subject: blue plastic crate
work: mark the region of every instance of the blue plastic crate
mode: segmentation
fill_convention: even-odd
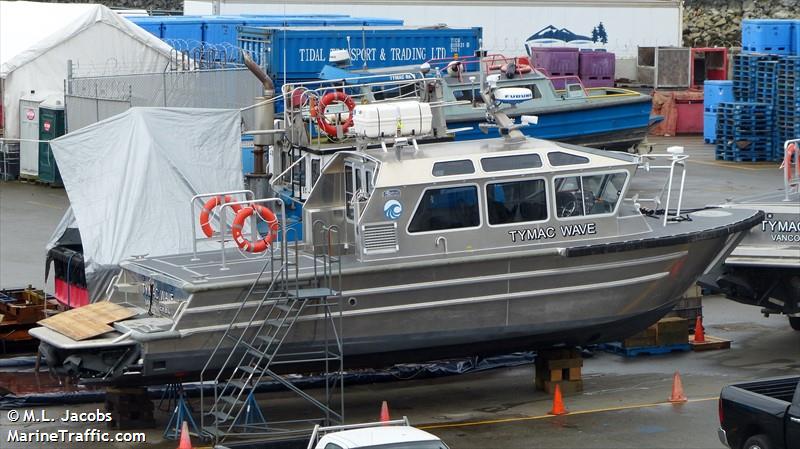
[[[723,80],[706,80],[704,83],[704,107],[706,112],[715,112],[717,105],[721,102],[733,102],[734,100],[733,85],[734,87],[733,81]]]
[[[714,143],[716,135],[717,113],[715,112],[704,112],[704,118],[703,135],[705,143]]]
[[[794,54],[794,47],[796,20],[780,19],[744,19],[742,22],[742,48],[744,52],[766,53],[773,54],[790,55]]]

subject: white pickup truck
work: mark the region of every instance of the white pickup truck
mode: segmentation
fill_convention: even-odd
[[[408,420],[405,416],[402,420],[324,427],[316,426],[306,449],[449,449],[447,445],[437,437],[425,431],[410,426]]]

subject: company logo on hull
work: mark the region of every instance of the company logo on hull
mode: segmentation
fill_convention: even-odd
[[[388,220],[395,220],[399,219],[402,214],[402,205],[399,201],[395,200],[390,200],[384,203],[384,214]]]

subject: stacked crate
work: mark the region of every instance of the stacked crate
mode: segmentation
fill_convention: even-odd
[[[716,159],[728,161],[745,162],[770,161],[775,159],[773,144],[774,122],[772,105],[767,103],[723,102],[718,105],[716,133]]]
[[[776,122],[776,137],[779,144],[791,139],[800,138],[800,56],[782,57],[777,63],[775,114]],[[782,151],[782,146],[776,145],[776,151]],[[777,156],[782,157],[782,153]]]
[[[742,54],[734,56],[733,87],[735,102],[721,104],[716,115],[717,123],[715,135],[717,159],[736,161],[774,161],[783,159],[783,142],[800,137],[800,20],[758,19],[745,19],[742,23]]]
[[[756,54],[739,54],[734,56],[733,79],[733,91],[735,100],[741,102],[755,101],[757,88],[757,77],[758,63],[764,61],[773,61],[778,58],[772,55]]]
[[[579,76],[584,86],[588,88],[605,87],[614,87],[615,63],[615,54],[610,52],[581,50],[579,53]]]

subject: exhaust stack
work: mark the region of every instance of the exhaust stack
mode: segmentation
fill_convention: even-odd
[[[246,175],[248,188],[254,192],[256,198],[265,198],[271,196],[269,189],[269,181],[272,175],[266,172],[265,157],[269,145],[274,144],[274,134],[254,134],[253,167],[253,172]],[[275,88],[274,83],[271,79],[253,59],[242,49],[242,56],[245,65],[261,83],[263,87],[263,95],[256,98],[256,103],[262,103],[273,98],[275,94]],[[257,131],[274,130],[275,111],[274,102],[258,105],[254,110],[255,121],[254,126]]]

